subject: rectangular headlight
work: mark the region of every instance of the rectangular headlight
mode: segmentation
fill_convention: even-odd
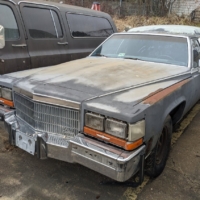
[[[7,88],[3,88],[1,89],[2,97],[8,100],[12,100],[12,90]]]
[[[85,124],[86,126],[97,130],[102,131],[104,130],[104,118],[103,116],[92,113],[86,113],[85,116]]]
[[[2,91],[1,90],[2,88],[0,86],[0,97],[2,97]]]
[[[125,139],[127,136],[127,125],[126,123],[111,119],[106,119],[105,126],[105,132],[114,136]]]
[[[137,123],[133,124],[129,124],[129,130],[128,137],[128,141],[135,141],[143,137],[144,137],[145,133],[145,120],[141,120],[143,121],[138,121]]]

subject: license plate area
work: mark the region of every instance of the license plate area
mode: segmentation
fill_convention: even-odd
[[[34,155],[35,151],[35,141],[33,137],[29,136],[24,133],[17,131],[16,134],[16,146],[17,146],[22,149],[31,154]]]

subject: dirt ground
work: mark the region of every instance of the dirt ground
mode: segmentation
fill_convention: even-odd
[[[71,164],[52,159],[42,160],[38,160],[36,156],[33,156],[19,149],[9,145],[7,134],[4,130],[3,123],[0,123],[0,200],[43,200],[48,199],[57,200],[71,200],[100,199],[107,200],[111,199],[130,200],[171,200],[192,199],[190,200],[200,199],[200,170],[199,166],[200,158],[200,122],[200,103],[198,103],[181,123],[179,128],[174,133],[172,143],[173,145],[167,165],[163,173],[158,178],[151,180],[146,176],[142,185],[136,188],[132,188],[120,185],[102,185],[101,182],[109,179],[95,172],[77,164]]]

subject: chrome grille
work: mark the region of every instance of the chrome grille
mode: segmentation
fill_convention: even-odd
[[[79,129],[79,111],[67,108],[52,105],[41,103],[35,102],[28,98],[19,94],[15,93],[14,96],[15,105],[16,111],[17,116],[24,120],[25,121],[37,130],[42,131],[49,133],[56,133],[64,135],[66,134],[69,135],[77,134]]]
[[[22,119],[32,126],[33,127],[35,127],[34,112],[34,102],[29,100],[28,98],[24,97],[20,96],[22,95],[15,94],[14,97],[14,101],[17,115]]]

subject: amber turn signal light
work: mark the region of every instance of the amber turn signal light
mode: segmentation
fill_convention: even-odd
[[[102,132],[86,127],[84,127],[84,133],[91,136],[102,140],[107,142],[118,146],[130,151],[135,149],[141,145],[143,144],[143,140],[141,137],[139,140],[132,142],[127,142],[127,141],[113,136],[106,133]]]
[[[133,142],[127,142],[125,146],[126,151],[127,150],[131,150],[135,149],[143,144],[143,138],[141,138]]]
[[[0,103],[4,104],[10,107],[14,107],[14,105],[13,101],[7,100],[3,98],[0,98]]]

